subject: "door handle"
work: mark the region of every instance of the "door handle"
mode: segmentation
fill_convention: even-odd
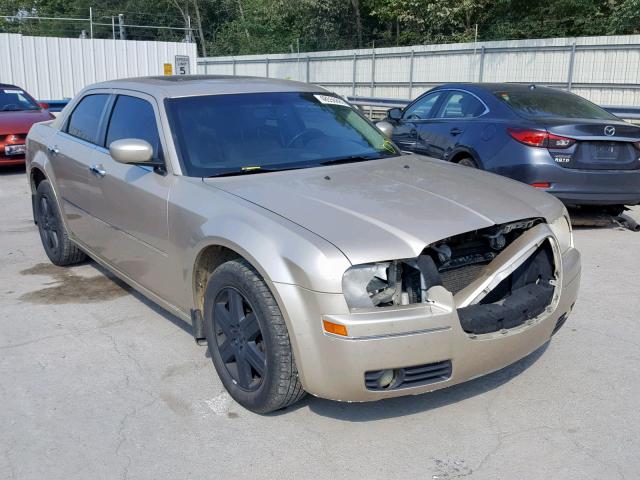
[[[101,166],[103,165],[94,165],[88,168],[95,176],[100,177],[104,177],[106,174],[106,170]]]
[[[59,152],[57,145],[49,145],[48,147],[47,145],[47,149],[51,155],[57,155]]]
[[[456,127],[455,127],[451,129],[450,132],[451,135],[455,136],[459,135],[463,133],[463,130],[460,129]]]

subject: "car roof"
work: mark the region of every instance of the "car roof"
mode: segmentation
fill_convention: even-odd
[[[121,79],[97,83],[90,86],[89,89],[107,89],[114,88],[141,91],[157,97],[167,98],[223,94],[246,93],[279,92],[327,92],[321,87],[307,83],[280,79],[244,76],[216,75],[177,75],[173,76],[155,76]]]
[[[450,83],[439,86],[438,89],[457,88],[463,88],[475,93],[480,92],[488,93],[501,92],[521,92],[530,91],[531,89],[547,91],[562,92],[564,91],[558,89],[529,83],[472,83]]]
[[[20,89],[20,87],[16,86],[16,85],[0,83],[0,88],[5,89],[3,88],[16,89]]]

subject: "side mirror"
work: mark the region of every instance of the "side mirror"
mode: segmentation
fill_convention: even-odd
[[[40,108],[45,109],[49,109],[49,104],[43,102],[39,102],[38,105]]]
[[[109,146],[109,151],[113,159],[119,163],[128,164],[150,164],[153,156],[153,148],[147,141],[139,139],[130,138],[113,141]]]
[[[401,119],[402,117],[402,109],[396,107],[389,110],[388,109],[387,115],[389,119],[396,120],[396,121]]]
[[[384,135],[388,138],[391,139],[393,135],[394,127],[390,122],[384,121],[380,121],[375,124],[378,129]]]

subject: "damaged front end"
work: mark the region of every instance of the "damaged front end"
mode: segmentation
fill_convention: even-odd
[[[554,308],[558,300],[561,270],[561,249],[553,225],[546,224],[543,219],[534,218],[494,226],[450,237],[427,246],[419,256],[414,258],[354,266],[345,273],[343,280],[343,292],[351,310],[392,307],[433,302],[434,287],[442,287],[452,294],[462,329],[471,336],[509,330],[531,322],[543,313]]]

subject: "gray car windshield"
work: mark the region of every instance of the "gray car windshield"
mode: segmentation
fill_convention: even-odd
[[[236,175],[302,168],[341,163],[373,160],[401,154],[396,147],[357,111],[340,98],[326,93],[285,92],[281,93],[257,93],[203,96],[166,99],[166,106],[179,156],[186,175],[202,177]]]

